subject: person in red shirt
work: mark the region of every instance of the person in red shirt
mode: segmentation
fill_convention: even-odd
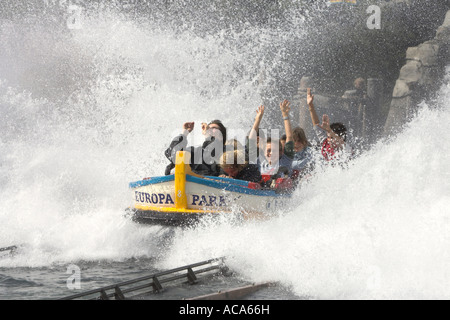
[[[319,118],[315,110],[314,105],[314,97],[311,93],[311,89],[309,87],[307,90],[307,102],[309,109],[314,129],[319,139],[321,151],[322,156],[328,161],[338,158],[338,152],[342,150],[347,148],[346,140],[347,132],[347,128],[341,123],[334,123],[330,124],[330,120],[328,115],[324,114],[322,117],[322,123],[320,123]]]

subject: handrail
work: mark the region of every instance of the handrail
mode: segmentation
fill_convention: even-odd
[[[191,284],[196,283],[198,274],[204,273],[216,270],[221,270],[224,268],[223,263],[224,258],[222,257],[200,262],[169,270],[131,280],[125,281],[120,283],[107,286],[68,296],[62,298],[59,300],[70,300],[97,295],[94,299],[99,300],[107,300],[113,296],[116,300],[123,300],[132,297],[125,297],[124,294],[127,293],[134,292],[151,287],[154,289],[150,292],[140,293],[134,296],[145,294],[154,293],[163,290],[162,284],[176,280],[185,279]],[[218,264],[207,267],[195,271],[194,268],[214,263]],[[135,287],[121,288],[122,287],[140,283]],[[178,274],[175,273],[186,271],[186,273]],[[142,282],[150,280],[150,281],[143,284]],[[165,278],[163,277],[171,275],[171,277]],[[115,291],[108,293],[111,290]]]

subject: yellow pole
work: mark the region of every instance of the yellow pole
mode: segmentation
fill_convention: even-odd
[[[188,173],[189,169],[187,169],[189,165],[189,158],[188,160],[189,153],[182,151],[178,151],[176,155],[175,172],[174,176],[175,186],[175,207],[178,209],[187,209],[186,183],[186,173]]]

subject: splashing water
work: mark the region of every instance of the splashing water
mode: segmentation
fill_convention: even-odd
[[[291,210],[269,221],[236,226],[227,222],[201,225],[194,229],[175,230],[170,245],[163,241],[165,229],[136,225],[123,216],[123,209],[129,205],[128,182],[148,176],[161,175],[166,164],[163,153],[175,131],[187,119],[198,122],[219,118],[231,128],[250,128],[254,110],[262,101],[262,92],[290,69],[283,49],[294,32],[298,38],[301,27],[285,30],[248,27],[242,30],[226,29],[200,36],[187,28],[176,32],[151,21],[132,22],[110,12],[103,19],[86,17],[80,30],[59,30],[51,33],[47,23],[26,20],[1,22],[0,39],[6,44],[0,53],[0,60],[9,62],[1,67],[0,101],[0,246],[24,244],[24,252],[14,258],[0,260],[0,266],[48,266],[54,263],[82,260],[121,259],[144,256],[161,257],[161,264],[167,268],[225,255],[230,267],[253,281],[277,281],[293,290],[298,296],[320,298],[449,298],[450,292],[444,284],[450,279],[449,264],[448,208],[450,204],[449,159],[450,147],[445,142],[446,129],[440,124],[449,121],[450,81],[448,77],[434,105],[423,104],[418,114],[397,137],[382,142],[355,160],[348,169],[329,168],[296,191]],[[14,39],[19,39],[23,46],[13,46]]]
[[[450,148],[445,142],[445,127],[439,124],[450,120],[448,108],[450,94],[448,77],[435,107],[423,104],[416,118],[408,124],[400,135],[390,141],[379,142],[371,151],[355,160],[347,171],[340,168],[330,168],[297,191],[294,198],[295,208],[279,218],[262,223],[246,225],[239,228],[223,225],[212,228],[190,230],[178,236],[167,260],[170,265],[194,256],[204,257],[212,252],[218,256],[227,256],[229,265],[255,281],[270,280],[277,281],[292,288],[298,296],[331,299],[339,298],[346,299],[398,299],[449,298],[450,292],[445,284],[449,279],[450,256],[446,249],[450,244],[449,227],[450,184],[449,180],[450,168],[447,160],[450,154]]]
[[[219,118],[231,128],[249,128],[253,119],[248,117],[260,102],[260,71],[278,67],[279,60],[265,61],[267,48],[273,46],[270,33],[260,32],[255,26],[243,30],[229,30],[200,35],[186,28],[176,31],[150,20],[129,20],[115,10],[105,10],[100,18],[97,11],[86,11],[82,29],[69,29],[54,22],[59,16],[29,14],[1,22],[0,37],[5,45],[0,52],[1,65],[0,99],[1,110],[0,127],[0,205],[0,245],[21,244],[30,251],[12,260],[2,260],[1,264],[36,266],[77,259],[120,259],[136,256],[159,256],[158,249],[152,245],[160,236],[159,229],[137,226],[124,217],[124,210],[130,203],[128,183],[148,176],[161,175],[168,162],[162,154],[173,135],[187,119],[199,122]],[[257,59],[259,63],[243,67],[245,62]],[[255,37],[261,40],[258,48],[251,41]]]

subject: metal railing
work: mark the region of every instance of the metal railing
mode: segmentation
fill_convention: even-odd
[[[223,263],[224,257],[208,260],[185,266],[165,271],[116,284],[68,296],[61,298],[61,300],[71,300],[81,298],[85,298],[93,300],[109,300],[112,298],[116,300],[121,300],[130,299],[159,292],[163,290],[163,284],[179,280],[186,279],[189,284],[195,284],[197,281],[197,275],[213,271],[223,272],[226,268]],[[200,269],[195,269],[206,265],[211,265]],[[132,296],[128,295],[133,292]]]

